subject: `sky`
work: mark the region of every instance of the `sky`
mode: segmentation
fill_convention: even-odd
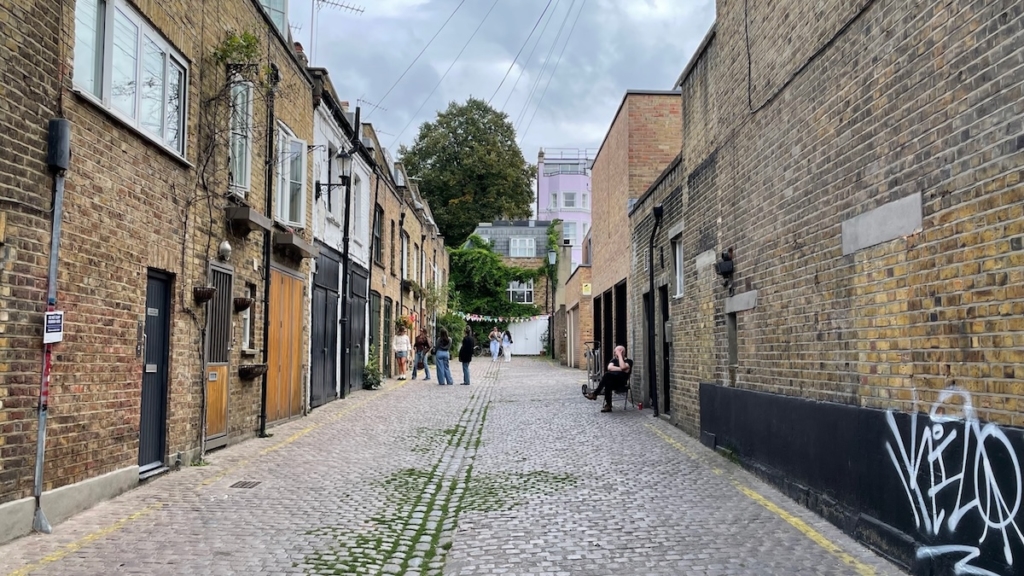
[[[626,89],[670,90],[714,20],[714,0],[290,0],[289,9],[293,38],[302,43],[313,65],[327,68],[339,97],[363,108],[361,117],[374,125],[384,146],[397,153],[398,144],[412,144],[421,123],[431,120],[452,101],[464,102],[470,96],[489,100],[492,106],[507,113],[514,124],[525,159],[535,163],[539,148],[599,148]],[[311,42],[313,2],[322,5],[317,12],[315,46]],[[407,72],[401,76],[450,16],[448,23]],[[364,9],[360,14],[330,4],[346,4]]]

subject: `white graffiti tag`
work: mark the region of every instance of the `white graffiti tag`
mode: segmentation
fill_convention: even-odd
[[[982,555],[979,546],[991,537],[1000,537],[1006,566],[1014,566],[1011,543],[1024,543],[1024,536],[1017,524],[1016,517],[1021,507],[1022,485],[1020,464],[1009,439],[1003,431],[993,423],[981,424],[977,419],[969,393],[958,388],[943,391],[931,409],[927,422],[919,423],[919,414],[911,414],[909,447],[898,429],[893,411],[885,414],[894,440],[886,443],[886,449],[899,476],[911,506],[917,528],[930,536],[945,534],[962,539],[960,544],[924,547],[917,550],[918,559],[949,554],[965,555],[954,567],[956,574],[1000,576],[992,572],[970,564]],[[985,525],[979,535],[957,534],[959,523],[970,514],[977,514]],[[995,472],[989,457],[995,451],[1003,451],[1003,468]],[[1012,471],[1005,466],[1008,461],[1012,466]],[[977,537],[977,545],[969,540]]]

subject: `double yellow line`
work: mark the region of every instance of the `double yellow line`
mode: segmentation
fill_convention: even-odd
[[[754,490],[734,479],[730,479],[731,484],[739,491],[795,528],[816,544],[827,551],[839,560],[852,568],[861,576],[875,576],[876,572],[874,568],[859,561],[849,554],[845,552],[837,545],[803,521],[784,510]],[[699,463],[698,455],[688,447],[672,438],[651,424],[645,425],[670,445],[686,455],[691,459]],[[722,475],[724,471],[711,465],[711,470],[717,475]]]

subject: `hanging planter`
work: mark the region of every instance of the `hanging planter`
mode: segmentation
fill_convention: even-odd
[[[236,313],[242,312],[250,308],[254,301],[254,299],[249,297],[235,297],[233,301],[234,305],[234,309]]]
[[[243,380],[252,380],[264,375],[268,371],[268,366],[265,364],[251,364],[247,365],[240,365],[238,371],[239,377]]]
[[[212,299],[216,292],[217,288],[213,286],[195,286],[193,289],[193,296],[196,303],[203,304]]]

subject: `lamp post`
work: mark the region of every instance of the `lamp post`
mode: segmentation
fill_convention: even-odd
[[[553,359],[555,356],[553,346],[554,318],[553,312],[554,304],[554,268],[557,261],[557,253],[554,249],[547,252],[548,264],[548,284],[551,296],[549,310],[549,329],[548,327],[549,337],[548,348]]]
[[[325,190],[328,195],[335,186],[345,186],[344,204],[341,274],[341,318],[340,322],[341,344],[341,359],[340,366],[342,378],[340,396],[345,396],[350,382],[348,357],[350,340],[349,335],[348,299],[349,287],[349,250],[350,238],[349,233],[351,213],[350,197],[351,193],[351,181],[353,162],[353,150],[346,150],[342,149],[335,156],[340,165],[340,182],[336,183],[329,182],[325,184],[316,183],[316,196],[319,200]]]
[[[652,228],[649,245],[649,263],[648,267],[649,277],[649,295],[645,313],[647,318],[648,346],[647,357],[649,369],[649,394],[654,417],[659,417],[656,367],[654,313],[655,302],[654,281],[654,239],[663,217],[664,209],[662,204],[658,204],[653,208],[654,224]]]

